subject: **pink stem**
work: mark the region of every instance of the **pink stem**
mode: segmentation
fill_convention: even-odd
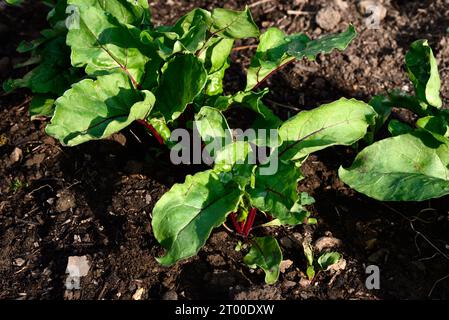
[[[253,226],[255,219],[257,211],[255,208],[252,208],[249,214],[245,225],[243,231],[243,235],[247,238]]]
[[[157,140],[158,141],[160,145],[164,145],[164,142],[162,138],[156,130],[151,124],[144,120],[137,120],[137,122],[141,124],[147,128]]]
[[[242,229],[238,221],[237,222],[237,217],[236,213],[232,213],[231,212],[230,217],[235,229],[236,229],[237,233],[242,234]]]

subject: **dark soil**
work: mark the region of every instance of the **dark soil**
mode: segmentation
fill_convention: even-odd
[[[266,299],[384,299],[449,298],[449,197],[421,203],[392,204],[376,202],[352,191],[338,179],[337,170],[340,165],[349,165],[355,155],[351,149],[335,148],[312,156],[302,168],[306,176],[298,188],[309,193],[318,200],[312,209],[318,225],[272,229],[281,241],[285,259],[292,262],[275,286],[265,286],[262,271],[250,271],[242,262],[242,253],[234,251],[238,238],[224,228],[217,229],[197,256],[169,268],[161,267],[155,259],[162,251],[153,236],[150,223],[152,208],[162,194],[196,168],[179,168],[163,164],[166,156],[159,146],[136,126],[106,141],[94,142],[75,148],[64,148],[44,133],[45,122],[31,122],[27,114],[31,94],[24,90],[0,96],[0,299],[130,299],[139,291],[144,299],[195,299],[199,298]],[[428,38],[439,59],[445,104],[449,105],[449,6],[448,0],[422,1],[383,1],[388,13],[377,30],[367,29],[354,1],[286,0],[274,0],[261,3],[251,8],[256,21],[261,28],[276,25],[288,32],[304,32],[313,37],[345,29],[350,21],[359,29],[359,36],[345,53],[336,52],[313,62],[295,63],[273,76],[267,83],[273,91],[265,102],[284,119],[303,109],[309,109],[343,96],[368,100],[371,96],[393,88],[412,89],[403,69],[404,55],[410,43],[417,38]],[[25,58],[14,51],[20,40],[34,38],[45,24],[46,8],[30,1],[20,9],[1,9],[0,16],[0,81],[21,74],[11,66]],[[306,264],[299,241],[308,236],[315,241],[324,235],[342,240],[342,246],[335,249],[342,253],[347,265],[334,272],[320,272],[310,284],[304,275]],[[151,1],[156,24],[171,23],[195,6],[212,9],[223,1]],[[87,255],[91,263],[90,272],[82,280],[80,292],[65,292],[67,257]],[[227,90],[238,90],[244,86],[244,68],[248,65],[252,50],[242,50],[233,54],[234,63],[227,74]],[[316,23],[317,10],[333,5],[343,17],[333,30],[323,31]],[[381,273],[381,290],[368,290],[365,286],[365,267],[371,264],[379,265]],[[228,8],[242,8],[250,1],[226,1]],[[20,148],[22,156],[14,158],[15,148]],[[135,140],[134,134],[141,137],[142,143]],[[291,14],[290,9],[303,14]]]

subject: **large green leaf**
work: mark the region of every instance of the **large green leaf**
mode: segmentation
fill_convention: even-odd
[[[199,59],[192,55],[181,55],[175,57],[165,65],[160,84],[156,92],[157,101],[155,110],[163,115],[167,122],[173,121],[180,116],[185,109],[202,91],[207,81],[207,74],[203,65]]]
[[[328,35],[312,41],[308,36],[303,34],[285,35],[284,32],[276,28],[269,28],[260,38],[260,42],[247,74],[247,83],[246,90],[250,90],[254,88],[272,73],[279,68],[295,59],[301,60],[305,57],[313,61],[319,53],[329,53],[336,49],[341,50],[345,50],[349,44],[357,35],[355,28],[351,25],[345,32],[338,34]]]
[[[225,38],[236,39],[241,39],[245,38],[258,37],[260,33],[258,28],[254,21],[248,8],[243,11],[236,11],[227,9],[217,8],[212,13],[213,27],[211,31],[215,34]]]
[[[155,103],[155,99],[152,93],[148,91],[137,92],[132,86],[127,76],[122,71],[109,75],[101,76],[96,80],[87,79],[76,84],[56,101],[56,110],[51,122],[46,129],[48,134],[60,140],[63,145],[74,146],[90,140],[102,139],[124,128],[136,120],[146,118]]]
[[[279,220],[283,224],[290,224],[292,220],[291,210],[297,200],[298,202],[299,196],[297,190],[297,183],[302,177],[300,170],[292,161],[278,161],[278,170],[272,175],[261,175],[262,166],[256,170],[255,177],[255,184],[254,188],[247,190],[250,197],[251,205],[263,212],[268,213]]]
[[[427,102],[428,104],[437,108],[441,108],[442,104],[442,101],[440,96],[441,82],[438,70],[437,62],[429,45],[427,40],[419,40],[414,42],[406,56],[406,65],[410,78],[414,85],[418,98],[423,102]]]
[[[286,122],[280,127],[279,134],[284,143],[280,148],[279,156],[284,159],[302,160],[311,153],[336,145],[351,145],[364,137],[367,132],[367,128],[374,123],[376,114],[372,107],[365,103],[354,99],[347,99],[343,98],[339,100],[319,107],[310,111],[304,111],[300,113]]]
[[[84,3],[79,8],[79,26],[73,25],[70,29],[67,36],[67,44],[72,48],[71,57],[72,65],[78,67],[85,67],[86,73],[93,75],[97,75],[112,72],[117,69],[123,69],[138,85],[146,72],[148,77],[156,77],[159,65],[150,62],[153,60],[160,60],[155,48],[148,45],[143,45],[140,41],[140,30],[133,26],[121,22],[115,17],[97,6],[86,6],[85,2],[106,3],[106,7],[112,6],[109,2],[99,1],[89,1],[73,0],[69,3]],[[150,63],[154,66],[153,70],[148,70],[144,67]],[[110,1],[115,3],[118,1]]]
[[[274,284],[278,279],[280,271],[280,264],[283,258],[282,253],[277,240],[271,237],[262,237],[260,238],[255,238],[252,244],[251,248],[249,252],[244,258],[243,262],[252,268],[259,267],[263,269],[265,273],[265,282],[268,284]]]
[[[449,139],[439,141],[430,134],[424,131],[416,131],[416,132],[402,135],[380,141],[366,148],[358,155],[353,164],[349,169],[340,168],[339,173],[341,179],[352,188],[373,198],[384,201],[420,201],[440,197],[449,193]]]
[[[152,224],[155,237],[166,250],[165,255],[157,260],[164,265],[170,265],[181,259],[190,257],[196,254],[205,243],[213,229],[224,223],[228,214],[236,210],[241,199],[241,191],[233,184],[228,186],[222,182],[219,174],[210,170],[205,172],[200,172],[193,176],[187,176],[185,183],[175,185],[159,200],[154,209]]]

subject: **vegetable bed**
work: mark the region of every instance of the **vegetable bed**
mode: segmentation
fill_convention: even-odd
[[[87,35],[70,31],[66,43],[72,47],[72,65],[81,68],[60,76],[48,97],[22,88],[21,82],[6,81],[23,77],[24,69],[12,67],[27,59],[15,51],[21,40],[35,40],[46,25],[47,8],[38,1],[26,2],[21,7],[1,7],[0,32],[4,42],[0,50],[0,80],[16,91],[0,93],[0,299],[298,299],[334,299],[449,298],[449,189],[447,176],[449,147],[434,147],[447,139],[449,95],[449,9],[444,1],[382,1],[386,13],[377,29],[367,28],[358,1],[227,1],[225,8],[244,11],[220,11],[220,1],[173,1],[151,1],[152,24],[170,26],[197,7],[211,11],[211,23],[207,11],[197,11],[196,18],[204,20],[210,34],[230,52],[229,66],[209,57],[209,40],[192,50],[195,38],[182,38],[180,52],[172,52],[165,34],[148,33],[143,42],[161,41],[158,58],[169,62],[159,83],[145,76],[139,63],[151,55],[142,56],[135,43],[125,51],[115,49],[116,43],[107,43],[115,58],[85,61],[85,56],[99,55],[86,43]],[[280,127],[279,162],[279,172],[272,179],[259,173],[261,165],[236,171],[215,164],[218,174],[207,165],[172,165],[164,129],[185,118],[208,122],[199,130],[202,138],[211,133],[206,126],[215,123],[226,137],[230,128],[251,128],[255,110],[265,121],[264,125]],[[96,125],[106,127],[103,132],[78,127],[76,103],[94,106],[107,105],[102,89],[133,105],[127,115],[107,113]],[[66,269],[69,257],[86,256],[90,263],[89,273],[81,278],[80,290],[66,290]],[[380,266],[380,289],[371,290],[365,285],[367,265]],[[227,69],[223,79],[223,91],[244,108],[224,110],[223,100],[209,98],[221,92],[222,68]],[[50,126],[45,118],[49,104],[37,102],[36,96],[53,101],[62,94]],[[271,45],[278,36],[282,53],[262,54],[258,48],[259,27],[262,34],[260,47]],[[318,17],[331,7],[340,17],[329,26]],[[194,97],[180,94],[180,88],[163,91],[177,80],[196,93]],[[198,220],[191,229],[181,226],[186,213]],[[193,99],[207,91],[200,110],[195,110]],[[207,199],[188,196],[194,185],[199,194],[207,190]],[[117,63],[123,72],[110,75],[101,74]],[[231,29],[225,19],[240,20],[241,28]],[[178,95],[183,108],[174,110],[171,99]],[[99,80],[80,80],[80,69]],[[108,19],[112,32],[124,27]],[[86,8],[85,18],[99,12]],[[121,122],[109,124],[111,117],[119,117]],[[145,121],[156,110],[158,117]],[[127,26],[129,34],[134,35],[134,27]],[[193,205],[202,200],[202,210]],[[268,197],[260,186],[272,192]],[[252,96],[245,89],[259,92]],[[419,153],[416,162],[409,159]],[[73,83],[69,93],[63,93]]]

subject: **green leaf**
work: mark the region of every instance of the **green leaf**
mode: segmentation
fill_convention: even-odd
[[[208,83],[206,87],[206,94],[210,96],[221,94],[223,91],[223,82],[225,71],[230,67],[229,59],[234,43],[234,39],[228,39],[214,38],[207,47],[198,58],[203,62],[208,73]]]
[[[442,105],[442,101],[440,96],[441,82],[438,70],[437,62],[429,45],[427,40],[418,40],[413,43],[409,51],[406,55],[406,65],[409,76],[414,85],[418,97],[421,101],[440,109]]]
[[[251,268],[259,267],[263,269],[265,273],[265,282],[270,285],[275,283],[278,279],[280,272],[280,264],[283,258],[282,253],[277,240],[271,237],[259,237],[254,239],[250,250],[248,254],[244,257],[243,261]]]
[[[255,177],[255,188],[248,190],[248,193],[250,197],[251,205],[263,212],[268,213],[279,220],[281,224],[298,224],[296,223],[292,223],[292,219],[296,222],[294,213],[293,215],[290,210],[298,200],[297,185],[298,182],[302,177],[300,170],[296,167],[294,163],[290,162],[278,161],[278,169],[274,175],[262,175],[261,172],[262,168],[260,167],[256,170]]]
[[[254,21],[247,6],[244,11],[237,11],[226,9],[218,8],[212,11],[213,28],[211,31],[215,34],[217,34],[222,37],[232,39],[241,39],[245,38],[258,37],[260,33],[258,28]]]
[[[260,38],[260,43],[248,71],[246,90],[251,90],[259,84],[273,72],[288,63],[295,59],[301,60],[305,57],[310,60],[314,60],[318,54],[323,53],[327,54],[332,52],[334,49],[345,50],[351,41],[355,38],[357,34],[354,27],[350,25],[346,32],[336,34],[328,35],[315,40],[312,40],[304,34],[285,35],[282,31],[276,28],[269,28]]]
[[[31,120],[34,120],[39,117],[52,117],[54,113],[55,107],[55,100],[53,96],[49,95],[41,95],[37,94],[39,95],[34,95],[29,108],[29,112],[31,117]]]
[[[302,160],[311,153],[336,145],[351,145],[364,137],[367,132],[368,126],[373,124],[376,114],[372,107],[360,101],[353,99],[350,100],[343,98],[332,103],[324,105],[310,111],[304,111],[300,113],[286,122],[280,127],[279,134],[284,143],[280,148],[279,156],[283,159]]]
[[[429,113],[427,109],[428,105],[425,103],[421,103],[417,97],[409,95],[399,90],[394,90],[389,93],[388,97],[391,102],[391,106],[398,108],[404,108],[409,110],[415,113],[420,116],[424,117]]]
[[[153,117],[148,120],[148,121],[162,138],[165,144],[170,146],[171,142],[170,143],[171,131],[163,118],[159,118]]]
[[[283,225],[295,226],[301,224],[306,223],[306,222],[310,224],[309,220],[307,220],[310,216],[310,212],[304,207],[315,203],[315,199],[307,194],[306,192],[303,192],[300,197],[298,201],[294,204],[290,211],[289,215],[285,218],[279,221],[280,224]]]
[[[17,6],[21,5],[24,1],[25,0],[5,0],[7,4]]]
[[[70,67],[70,62],[68,58],[69,54],[69,49],[65,43],[65,36],[57,36],[53,38],[46,40],[40,46],[38,53],[40,57],[40,64],[25,75],[22,79],[10,80],[4,85],[4,89],[8,92],[20,88],[29,88],[34,93],[51,93],[57,95],[61,95],[69,88],[71,84],[77,81],[80,77],[78,71]]]
[[[385,201],[420,201],[443,196],[449,193],[449,140],[445,138],[445,143],[438,140],[429,133],[422,131],[415,132],[398,136],[380,141],[364,149],[356,158],[352,166],[348,169],[340,168],[339,173],[341,179],[352,188],[375,199]]]
[[[123,69],[136,81],[135,85],[139,84],[145,73],[147,73],[152,77],[156,77],[159,64],[154,64],[153,60],[159,61],[160,59],[156,52],[155,48],[148,46],[144,46],[140,41],[140,30],[134,26],[123,23],[103,9],[97,8],[99,3],[104,3],[91,0],[72,0],[68,3],[84,3],[79,8],[79,28],[76,24],[70,28],[67,37],[67,43],[71,48],[71,57],[72,65],[76,67],[85,67],[86,73],[90,75],[98,75],[107,73],[119,69]],[[119,10],[123,6],[113,5],[119,1],[105,1],[105,6],[112,11]],[[154,70],[146,70],[147,63],[155,66]],[[84,6],[88,2],[95,2],[97,6]],[[126,15],[124,11],[122,16]]]
[[[323,254],[318,258],[317,262],[319,266],[322,270],[326,270],[332,265],[336,263],[341,259],[341,255],[337,252],[329,252]]]
[[[412,132],[413,130],[414,129],[407,124],[399,121],[399,120],[394,119],[390,121],[388,125],[388,130],[391,134],[392,136],[396,136]]]
[[[153,211],[153,217],[152,224],[155,236],[158,241],[166,250],[166,254],[157,260],[164,265],[170,265],[181,259],[190,257],[196,254],[205,243],[213,229],[224,223],[228,214],[235,211],[241,199],[241,191],[233,185],[227,185],[222,182],[220,175],[210,170],[205,172],[200,172],[193,176],[187,176],[185,183],[174,185],[157,203]]]
[[[282,122],[262,101],[263,97],[270,91],[266,89],[259,92],[248,91],[244,92],[242,91],[230,96],[222,96],[217,98],[214,103],[213,107],[222,111],[228,110],[231,106],[246,108],[253,111],[256,115],[256,119],[252,126],[252,127],[256,132],[256,136],[250,139],[248,141],[259,146],[278,147],[280,143],[278,136],[274,137],[270,135],[264,135],[257,129],[264,129],[263,133],[268,133],[269,129],[278,129]]]
[[[202,63],[194,55],[181,55],[175,57],[166,64],[161,80],[160,84],[156,92],[157,101],[155,111],[163,115],[168,124],[180,116],[185,109],[203,90],[207,80],[207,74]]]
[[[208,11],[201,9],[195,9],[190,12],[178,20],[174,26],[165,26],[159,27],[153,30],[146,30],[141,33],[141,38],[144,43],[157,46],[159,55],[166,60],[170,58],[174,54],[182,52],[187,53],[195,53],[201,48],[202,48],[206,41],[207,32],[211,24],[211,15]]]
[[[445,137],[449,137],[449,125],[445,118],[441,116],[426,116],[428,117],[421,118],[418,120],[416,124],[418,127],[428,131]]]
[[[206,146],[206,149],[213,158],[216,155],[211,151],[218,151],[222,149],[233,141],[232,137],[232,133],[225,118],[222,113],[218,110],[214,108],[208,107],[203,107],[195,116],[195,126],[202,139]]]
[[[99,11],[103,11],[107,14],[113,16],[122,23],[138,26],[141,24],[148,24],[151,16],[149,9],[148,1],[146,0],[97,0],[67,0],[68,4],[77,7],[82,12],[89,7],[93,7]],[[92,22],[87,20],[85,21]]]
[[[381,95],[378,95],[373,97],[369,103],[369,104],[374,110],[377,114],[376,120],[374,128],[374,133],[375,133],[380,130],[382,126],[386,123],[391,114],[393,106],[392,103],[389,98]]]
[[[145,119],[151,110],[155,102],[155,98],[151,92],[147,91],[138,92],[132,88],[128,78],[122,71],[105,76],[101,76],[96,80],[87,79],[76,84],[56,101],[56,110],[51,122],[45,130],[48,134],[60,140],[63,145],[74,146],[90,140],[105,138],[126,127],[134,121],[140,119]]]
[[[310,281],[315,277],[315,270],[313,265],[309,265],[307,268],[306,273],[307,276]]]

